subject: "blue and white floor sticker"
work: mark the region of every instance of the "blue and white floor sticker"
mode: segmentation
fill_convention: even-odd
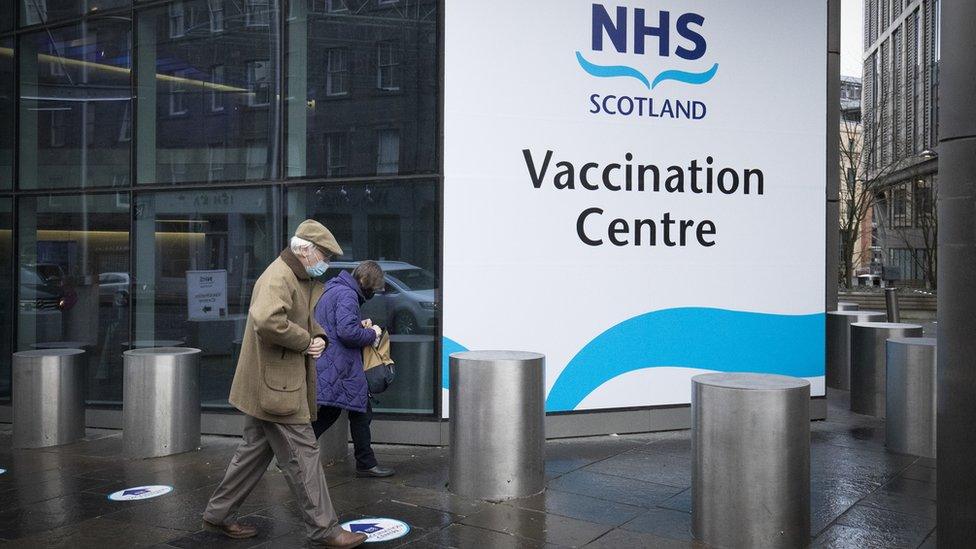
[[[142,486],[124,489],[111,494],[107,498],[114,501],[131,501],[155,498],[167,494],[173,490],[173,486],[159,485],[152,485],[148,486]]]
[[[366,543],[375,543],[393,540],[406,536],[411,530],[410,526],[406,523],[395,519],[385,518],[367,518],[347,522],[342,524],[341,527],[346,530],[355,533],[363,533],[367,535]]]
[[[6,469],[4,469],[0,468],[0,475],[4,474],[6,471]]]

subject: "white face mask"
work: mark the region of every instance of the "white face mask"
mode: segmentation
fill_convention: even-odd
[[[320,260],[314,265],[310,267],[306,267],[306,270],[311,277],[316,278],[321,276],[325,273],[329,266],[327,262]]]

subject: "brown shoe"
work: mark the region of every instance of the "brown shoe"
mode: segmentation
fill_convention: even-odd
[[[203,524],[204,530],[223,534],[227,537],[234,539],[245,539],[252,538],[258,535],[258,529],[253,526],[237,522],[233,522],[228,524],[214,524],[204,519]]]
[[[350,549],[359,546],[365,542],[367,538],[367,534],[357,533],[353,533],[337,527],[335,533],[324,539],[311,542],[307,545],[310,547],[326,549]]]

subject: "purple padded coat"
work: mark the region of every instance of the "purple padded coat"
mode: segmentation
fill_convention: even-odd
[[[328,347],[316,362],[317,372],[317,404],[337,407],[364,413],[367,409],[368,387],[363,367],[362,348],[372,344],[376,337],[375,330],[361,327],[360,307],[365,301],[362,290],[353,276],[345,271],[326,282],[325,290],[315,307],[314,318],[324,330],[328,339]]]

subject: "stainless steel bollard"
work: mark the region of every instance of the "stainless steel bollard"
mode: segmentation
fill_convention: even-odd
[[[885,364],[885,341],[890,338],[921,337],[923,330],[922,326],[913,324],[878,322],[867,322],[851,324],[851,374],[850,407],[853,412],[885,418],[886,369]]]
[[[544,490],[545,398],[545,356],[537,353],[505,351],[455,352],[450,357],[450,491],[459,495],[483,500],[498,501],[531,496]]]
[[[886,341],[886,447],[895,452],[932,458],[936,458],[937,385],[936,380],[936,363],[937,351],[935,338],[893,338]]]
[[[12,379],[12,392],[13,448],[38,448],[72,443],[85,438],[85,404],[84,400],[85,374],[84,350],[76,349],[51,349],[17,352],[13,354]]]
[[[894,287],[889,287],[884,289],[887,315],[887,322],[894,323],[900,323],[900,315],[898,293],[898,289]]]
[[[847,311],[839,310],[826,313],[826,334],[827,340],[826,359],[826,385],[832,388],[850,391],[850,325],[857,322],[885,322],[886,314],[881,311]]]
[[[199,349],[189,348],[161,347],[128,350],[124,354],[123,422],[123,450],[126,457],[135,459],[163,456],[199,449],[201,408],[199,393]]]
[[[838,302],[836,311],[859,311],[859,304],[854,302]]]
[[[692,377],[692,534],[707,544],[718,547],[736,547],[791,548],[808,546],[810,541],[810,383],[806,380],[785,376],[743,373],[714,373]]]

